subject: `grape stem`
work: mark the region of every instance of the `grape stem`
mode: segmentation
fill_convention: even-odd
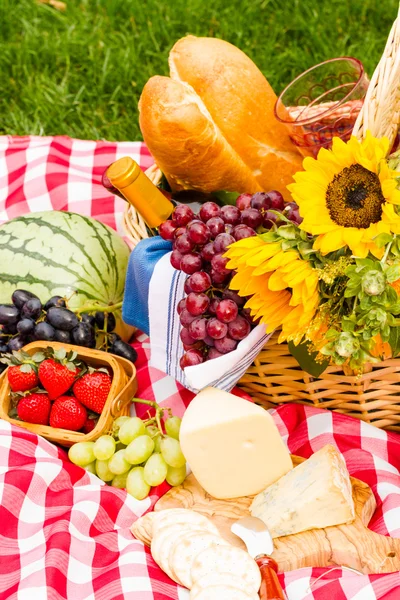
[[[122,308],[122,302],[120,302],[115,304],[107,306],[95,305],[90,305],[75,309],[72,309],[72,312],[79,315],[79,314],[89,312],[93,312],[100,311],[106,313],[110,313],[119,309]]]
[[[155,409],[155,416],[149,419],[144,423],[148,424],[156,422],[157,426],[161,435],[165,435],[162,428],[161,419],[166,410],[171,415],[171,409],[167,408],[163,408],[159,406],[157,402],[153,401],[136,398],[132,398],[132,402],[141,403],[149,406]]]

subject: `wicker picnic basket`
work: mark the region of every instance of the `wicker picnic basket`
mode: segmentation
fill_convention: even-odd
[[[363,375],[346,375],[340,367],[330,365],[319,378],[314,378],[302,370],[295,358],[291,355],[287,343],[277,344],[278,333],[275,333],[239,382],[239,386],[254,397],[261,404],[268,408],[284,403],[293,402],[348,414],[381,428],[400,431],[400,358],[387,360],[368,367]],[[387,136],[393,145],[400,128],[400,8],[399,14],[392,28],[382,57],[372,77],[362,109],[354,126],[353,133],[361,141],[369,129],[374,137]],[[125,213],[124,222],[126,231],[134,245],[141,239],[148,236],[145,226],[132,207],[128,207]],[[155,184],[159,183],[161,176],[159,169],[154,165],[146,173]]]
[[[46,347],[51,346],[55,349],[65,348],[67,351],[71,350],[75,351],[80,359],[95,368],[106,367],[112,374],[112,383],[110,391],[102,412],[94,429],[88,434],[24,422],[13,418],[9,417],[11,399],[10,394],[10,388],[7,376],[7,369],[0,375],[0,418],[29,430],[51,441],[70,448],[74,443],[93,441],[102,435],[111,431],[113,420],[120,416],[129,415],[131,401],[137,390],[136,370],[134,364],[123,358],[97,350],[55,342],[37,341],[24,346],[23,350],[32,355],[36,352],[42,351]]]

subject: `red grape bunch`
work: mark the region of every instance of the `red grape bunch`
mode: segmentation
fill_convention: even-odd
[[[255,325],[244,306],[247,298],[241,297],[228,287],[234,272],[227,268],[228,259],[223,256],[229,245],[235,242],[284,223],[278,216],[281,212],[290,220],[298,224],[302,221],[297,206],[294,202],[285,206],[283,196],[277,191],[242,194],[237,198],[235,206],[231,205],[220,206],[212,201],[202,205],[197,216],[189,206],[181,204],[176,207],[170,219],[161,224],[159,231],[162,238],[173,243],[171,263],[174,268],[188,274],[184,287],[186,295],[179,303],[177,307],[182,327],[180,335],[186,353],[179,360],[182,369],[219,357],[234,350],[242,339],[246,338]]]

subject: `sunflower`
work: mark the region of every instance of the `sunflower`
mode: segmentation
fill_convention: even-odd
[[[389,142],[387,138],[376,139],[368,132],[365,140],[361,143],[353,136],[347,144],[339,138],[334,138],[332,150],[321,149],[316,159],[307,156],[303,163],[304,171],[297,173],[294,178],[296,182],[287,186],[299,207],[300,215],[304,218],[300,228],[316,237],[313,247],[324,255],[347,246],[355,256],[365,258],[369,251],[379,259],[383,255],[384,249],[377,246],[374,241],[375,237],[382,233],[393,234],[400,233],[400,219],[394,205],[400,205],[400,190],[397,189],[396,173],[389,168],[385,158],[389,149]]]
[[[251,296],[244,307],[250,309],[251,314],[254,319],[260,319],[267,327],[267,332],[271,332],[277,328],[283,327],[278,341],[292,340],[298,343],[303,335],[304,330],[310,323],[319,304],[318,283],[318,276],[316,272],[308,262],[301,259],[296,250],[282,251],[280,242],[268,243],[256,236],[241,240],[231,245],[224,256],[229,258],[228,268],[235,269],[236,273],[230,282],[230,287],[235,290],[242,296]]]

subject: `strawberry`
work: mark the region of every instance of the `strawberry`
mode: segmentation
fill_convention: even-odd
[[[48,425],[49,423],[49,417],[51,405],[48,394],[42,393],[32,393],[25,396],[18,402],[17,409],[18,417],[23,421],[35,424]]]
[[[95,420],[92,418],[88,417],[82,429],[82,432],[86,434],[90,433],[95,428],[96,424]]]
[[[51,348],[47,348],[46,357],[40,365],[39,370],[39,380],[48,393],[50,400],[54,400],[69,390],[80,370],[78,364],[75,360],[77,356],[75,352],[66,353],[65,349],[55,350]]]
[[[25,392],[38,386],[38,365],[42,359],[41,353],[37,353],[32,356],[21,350],[19,351],[14,351],[12,354],[4,355],[1,361],[9,365],[7,375],[10,386],[12,392]]]
[[[7,373],[8,380],[12,391],[16,392],[20,391],[21,392],[27,391],[38,386],[38,377],[36,372],[28,365],[22,365],[20,366],[10,366]]]
[[[84,375],[76,381],[73,387],[73,391],[77,399],[87,408],[99,414],[102,412],[110,391],[111,385],[111,378],[108,373],[101,371],[94,371]]]
[[[51,409],[50,418],[50,424],[52,427],[66,429],[74,431],[79,431],[85,425],[87,418],[87,411],[75,397],[71,396],[60,396],[55,401]]]

